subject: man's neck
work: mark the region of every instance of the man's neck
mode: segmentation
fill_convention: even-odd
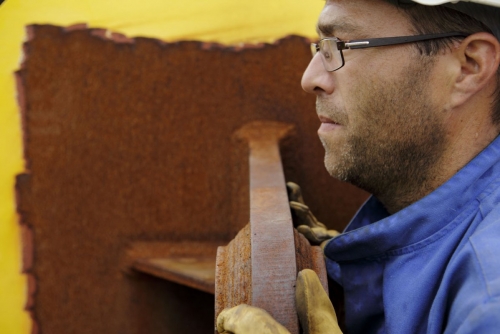
[[[390,189],[380,194],[374,194],[384,205],[389,213],[393,214],[401,210],[424,197],[432,192],[451,178],[461,169],[472,160],[498,136],[500,132],[498,126],[491,124],[491,120],[488,115],[488,118],[482,119],[477,118],[473,121],[466,122],[461,120],[456,120],[448,135],[446,148],[441,157],[432,168],[429,169],[424,178],[419,180],[417,184],[411,180],[405,180],[394,186]]]

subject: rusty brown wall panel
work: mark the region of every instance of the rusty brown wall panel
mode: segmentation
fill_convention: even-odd
[[[194,42],[165,43],[147,38],[126,39],[116,35],[114,39],[106,39],[100,29],[68,29],[45,25],[29,27],[29,38],[25,46],[25,60],[17,76],[23,122],[26,174],[18,178],[18,205],[22,223],[32,244],[24,248],[33,253],[24,257],[30,262],[25,271],[34,277],[33,296],[28,305],[41,333],[176,333],[184,328],[186,332],[209,333],[213,328],[213,296],[126,270],[125,249],[134,242],[207,241],[225,244],[248,222],[248,150],[246,144],[235,138],[234,132],[244,124],[257,120],[269,120],[293,123],[297,134],[283,144],[282,153],[286,178],[302,185],[305,199],[320,220],[331,227],[342,228],[366,195],[358,190],[329,178],[323,166],[323,150],[316,134],[319,123],[314,111],[314,98],[301,91],[300,78],[311,56],[307,41],[299,37],[289,37],[274,44],[238,49]]]

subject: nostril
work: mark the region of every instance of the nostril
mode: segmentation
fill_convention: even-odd
[[[317,94],[319,94],[325,92],[324,89],[320,88],[322,87],[316,86],[314,89],[314,93]]]

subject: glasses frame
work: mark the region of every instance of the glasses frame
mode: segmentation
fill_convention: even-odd
[[[323,55],[321,56],[324,67],[328,72],[332,72],[336,71],[344,66],[345,62],[342,50],[351,49],[359,49],[384,46],[396,45],[419,42],[438,39],[458,37],[465,38],[469,36],[469,33],[459,32],[446,32],[448,33],[427,34],[419,35],[403,36],[376,38],[343,41],[335,37],[329,37],[321,39],[315,43],[311,43],[311,50],[314,57],[317,53],[321,53],[321,45],[325,42],[331,44],[331,41],[335,42],[337,50],[340,52],[341,58],[341,64],[339,67],[330,70]]]

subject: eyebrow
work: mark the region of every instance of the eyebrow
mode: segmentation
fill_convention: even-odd
[[[358,35],[361,31],[360,27],[359,27],[348,21],[343,20],[335,23],[324,23],[318,22],[316,30],[318,34],[330,37],[338,33],[349,33],[347,34],[358,33]]]

